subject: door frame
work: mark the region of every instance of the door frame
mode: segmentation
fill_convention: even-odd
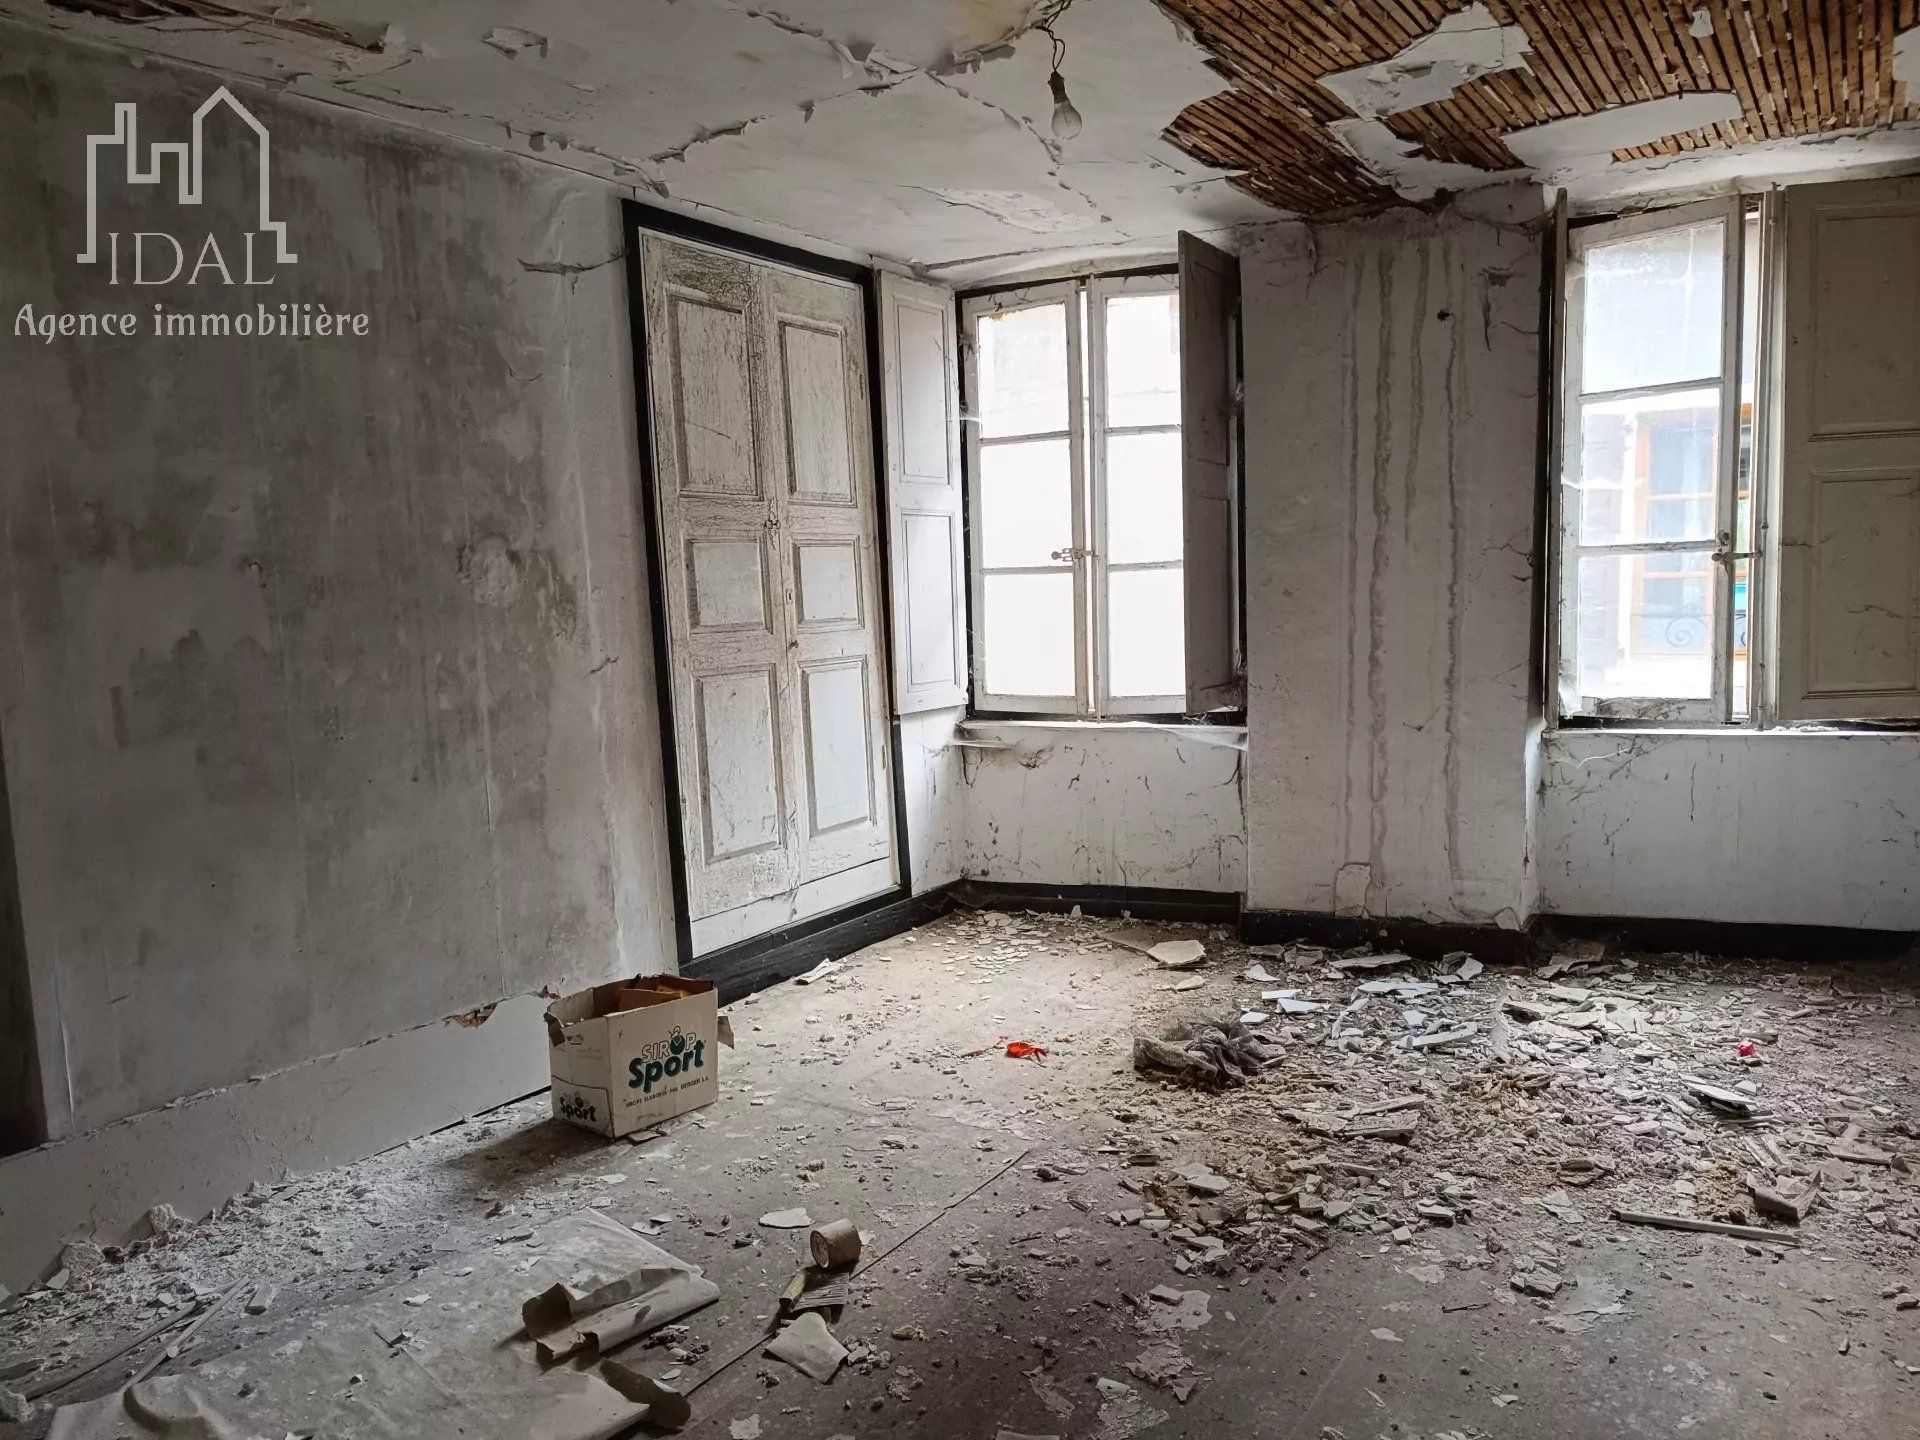
[[[621,203],[631,337],[635,412],[657,707],[660,724],[676,969],[720,982],[764,960],[768,952],[912,896],[900,720],[895,707],[892,573],[886,487],[884,392],[880,379],[880,316],[877,274],[872,267],[832,258],[625,198]],[[880,654],[892,782],[896,887],[861,901],[802,920],[695,958],[692,949],[683,815],[663,548],[660,526],[641,245],[643,233],[702,244],[856,286],[862,295],[876,526],[876,556],[882,622]]]

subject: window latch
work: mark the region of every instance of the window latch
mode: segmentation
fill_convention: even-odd
[[[1092,558],[1094,552],[1083,547],[1071,546],[1055,550],[1050,553],[1050,559],[1056,562],[1073,561],[1085,558]]]

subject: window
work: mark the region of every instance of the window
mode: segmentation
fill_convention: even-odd
[[[1760,286],[1758,209],[1739,199],[1581,228],[1569,244],[1562,463],[1558,500],[1560,613],[1557,696],[1560,717],[1725,723],[1750,716],[1751,670],[1747,608],[1757,561],[1752,457]]]
[[[1187,707],[1179,281],[1170,273],[1070,281],[972,297],[963,306],[968,343],[970,518],[976,704],[986,710],[1103,716],[1183,712]]]
[[[1553,503],[1558,622],[1553,631],[1553,718],[1561,721],[1771,725],[1920,722],[1920,356],[1911,321],[1920,314],[1920,176],[1808,183],[1575,229],[1566,248],[1559,472]]]

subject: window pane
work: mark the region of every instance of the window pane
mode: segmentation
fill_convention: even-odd
[[[1107,620],[1108,646],[1108,690],[1116,697],[1185,695],[1184,654],[1183,573],[1180,568],[1109,572]]]
[[[1177,295],[1167,294],[1111,296],[1106,303],[1106,333],[1108,424],[1115,427],[1181,423],[1180,411]]]
[[[1567,497],[1569,518],[1576,520],[1578,541],[1589,544],[1713,538],[1719,414],[1719,387],[1712,387],[1640,399],[1582,403],[1578,484]]]
[[[1050,559],[1053,552],[1073,545],[1069,444],[1065,439],[983,445],[979,451],[981,466],[981,562],[986,569],[1072,563]]]
[[[1743,414],[1749,413],[1755,393],[1760,315],[1760,224],[1758,211],[1749,211],[1743,225],[1741,371],[1740,386]]]
[[[1068,382],[1065,305],[1057,303],[980,317],[978,324],[978,375],[980,383],[980,421],[982,436],[1008,436],[1065,431],[1068,427]]]
[[[1585,256],[1581,383],[1583,393],[1718,377],[1721,367],[1721,318],[1724,224],[1718,220],[1593,247]]]
[[[1110,436],[1107,442],[1107,496],[1105,554],[1110,564],[1180,560],[1182,556],[1182,486],[1180,433],[1176,432]]]
[[[1712,652],[1712,582],[1708,550],[1649,555],[1582,556],[1576,577],[1578,683],[1582,695],[1589,698],[1708,698],[1711,694]]]
[[[984,578],[986,618],[985,687],[992,694],[1072,697],[1076,694],[1074,648],[1074,572],[1065,569],[1058,574],[1032,575],[989,575]]]

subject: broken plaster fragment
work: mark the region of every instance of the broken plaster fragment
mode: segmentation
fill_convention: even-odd
[[[1432,31],[1385,60],[1320,77],[1318,85],[1338,97],[1362,119],[1378,119],[1449,98],[1460,87],[1487,74],[1524,67],[1531,43],[1521,26],[1499,24],[1483,3],[1475,3],[1446,18]]]
[[[816,1310],[810,1310],[783,1328],[765,1347],[764,1354],[783,1361],[822,1384],[829,1382],[849,1353],[833,1334],[822,1315]]]
[[[1163,969],[1183,970],[1195,967],[1205,958],[1205,946],[1197,940],[1188,939],[1163,942],[1152,947],[1147,954]]]
[[[516,27],[506,26],[493,28],[482,39],[482,43],[511,58],[516,58],[524,51],[531,51],[544,59],[548,52],[548,38],[544,35]]]
[[[1897,81],[1904,81],[1911,96],[1920,92],[1920,25],[1896,35],[1892,63],[1892,76]]]
[[[1508,133],[1500,138],[1509,150],[1543,178],[1556,174],[1580,173],[1606,168],[1615,151],[1646,145],[1678,134],[1741,118],[1743,106],[1733,93],[1711,91],[1682,94],[1608,108],[1591,114],[1568,117]]]

